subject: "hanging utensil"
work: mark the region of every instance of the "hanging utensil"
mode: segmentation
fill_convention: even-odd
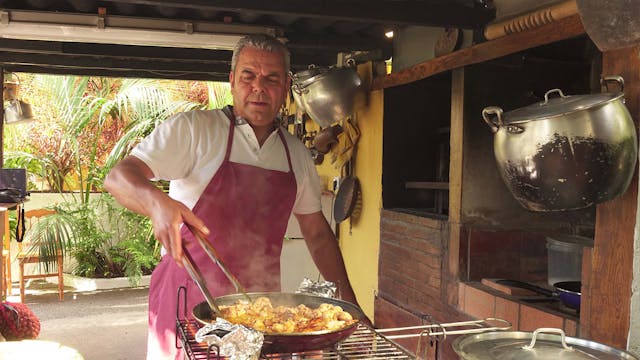
[[[342,126],[338,125],[334,125],[322,129],[317,133],[313,140],[314,148],[319,152],[323,154],[327,154],[331,150],[332,146],[338,143],[338,135],[343,132]]]
[[[353,160],[348,162],[346,167],[348,168],[347,175],[341,180],[334,204],[334,218],[337,224],[350,217],[356,204],[360,191],[360,184],[358,180],[352,173]]]
[[[360,135],[360,130],[355,122],[356,114],[351,117],[349,117],[344,121],[342,126],[343,130],[341,134],[338,134],[338,142],[331,156],[331,162],[335,169],[342,169],[347,162],[352,158],[357,146]]]

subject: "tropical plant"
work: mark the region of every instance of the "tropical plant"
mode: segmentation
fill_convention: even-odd
[[[127,276],[133,285],[137,284],[142,275],[150,274],[160,259],[160,246],[153,236],[149,219],[119,206],[111,196],[105,193],[92,198],[87,202],[67,202],[51,207],[57,213],[43,217],[30,228],[25,235],[25,241],[32,244],[31,251],[39,251],[46,271],[55,264],[55,255],[60,250],[64,256],[73,258],[76,264],[71,273],[85,277],[102,277],[106,278]]]
[[[56,214],[50,216],[31,232],[42,256],[53,261],[58,250],[74,258],[78,265],[73,272],[79,275],[97,277],[127,276],[133,281],[153,269],[159,260],[159,244],[154,238],[149,220],[117,205],[109,195],[104,194],[94,201],[91,194],[102,189],[102,181],[110,169],[131,150],[140,139],[148,134],[160,123],[176,112],[209,107],[198,101],[204,96],[224,103],[214,105],[218,107],[230,103],[231,99],[226,85],[187,83],[176,84],[165,81],[138,79],[120,79],[35,75],[34,81],[44,100],[39,102],[45,110],[37,110],[38,114],[47,114],[44,122],[26,130],[31,135],[22,142],[14,141],[16,150],[5,152],[5,165],[24,168],[44,181],[52,191],[64,193],[68,200],[55,206]],[[185,87],[194,90],[185,92]]]

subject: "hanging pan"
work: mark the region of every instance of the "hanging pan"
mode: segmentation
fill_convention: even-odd
[[[351,174],[352,161],[349,161],[347,167],[349,170],[347,175],[342,180],[339,186],[334,205],[334,218],[337,224],[350,217],[356,204],[360,191],[360,185],[358,179]]]

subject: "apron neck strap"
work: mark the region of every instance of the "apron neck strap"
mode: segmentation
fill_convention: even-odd
[[[225,152],[225,157],[224,162],[228,162],[230,157],[233,139],[235,126],[235,117],[233,114],[232,107],[231,105],[227,105],[222,109],[223,113],[227,116],[230,122],[226,153]]]

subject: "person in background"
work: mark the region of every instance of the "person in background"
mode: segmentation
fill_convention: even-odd
[[[155,236],[163,244],[163,257],[152,275],[149,293],[149,330],[147,356],[148,360],[183,359],[182,350],[176,348],[176,312],[178,287],[187,288],[187,312],[205,299],[182,265],[183,252],[187,251],[203,274],[214,297],[236,292],[216,264],[211,261],[197,243],[192,232],[199,232],[214,246],[224,261],[248,291],[280,291],[280,255],[285,231],[291,212],[295,215],[314,261],[325,279],[337,283],[342,300],[357,304],[335,236],[321,211],[321,184],[309,151],[298,139],[280,127],[276,120],[277,113],[282,108],[289,90],[289,51],[279,40],[267,35],[250,35],[240,39],[233,52],[229,78],[234,105],[212,110],[201,110],[179,113],[161,124],[110,171],[104,182],[105,188],[124,206],[151,219]],[[159,179],[170,180],[169,193],[164,193],[151,182]]]

